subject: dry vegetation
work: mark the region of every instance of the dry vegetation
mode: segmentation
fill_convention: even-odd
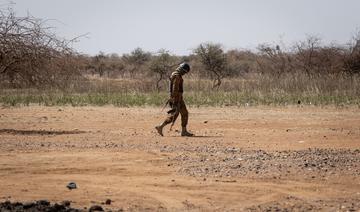
[[[220,44],[206,43],[200,44],[189,56],[176,56],[163,49],[156,53],[151,53],[138,48],[128,54],[121,55],[100,53],[94,56],[80,55],[70,47],[72,40],[59,39],[43,21],[31,16],[19,17],[10,9],[1,9],[0,14],[0,84],[1,88],[0,101],[5,105],[32,104],[57,105],[61,104],[78,105],[95,105],[112,104],[121,106],[142,105],[162,105],[167,95],[167,78],[179,62],[186,61],[192,65],[192,70],[186,81],[187,103],[194,105],[249,105],[268,104],[272,105],[301,104],[333,104],[337,105],[352,104],[359,105],[360,87],[360,36],[355,36],[348,45],[324,45],[318,37],[311,36],[290,46],[282,44],[261,44],[256,51],[232,49],[226,52]]]
[[[64,40],[59,38],[50,31],[50,27],[46,26],[44,21],[31,16],[21,17],[17,17],[15,13],[10,9],[6,10],[0,10],[0,74],[1,84],[8,87],[15,88],[38,88],[40,89],[52,87],[63,88],[73,79],[81,76],[78,67],[77,55],[69,46],[70,41]]]
[[[323,44],[320,38],[311,36],[290,46],[279,44],[260,44],[257,50],[224,50],[221,44],[201,43],[189,56],[177,56],[163,49],[153,54],[136,47],[131,53],[122,55],[101,53],[94,56],[80,54],[70,47],[73,40],[64,40],[55,35],[45,21],[30,16],[19,17],[10,9],[0,9],[0,125],[0,211],[71,211],[70,206],[85,211],[91,211],[94,204],[108,211],[351,211],[358,211],[360,207],[360,85],[360,36],[355,36],[348,45]],[[196,135],[192,138],[179,136],[179,120],[174,131],[166,131],[164,137],[159,136],[154,127],[166,114],[157,107],[130,107],[135,106],[163,106],[168,96],[168,77],[178,64],[184,61],[190,62],[192,69],[191,73],[185,76],[185,96],[187,104],[192,105],[189,129]],[[195,107],[204,106],[298,105],[302,106],[225,108],[217,107]],[[78,188],[70,191],[65,186],[70,182],[76,182]],[[332,105],[328,107],[306,107],[305,105]],[[114,105],[122,108],[86,106]],[[30,107],[5,107],[25,104]],[[44,107],[31,104],[36,104],[55,107]]]

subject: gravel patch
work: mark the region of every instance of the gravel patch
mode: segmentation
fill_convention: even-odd
[[[294,151],[280,151],[268,152],[261,150],[244,150],[233,148],[227,148],[217,151],[212,150],[207,153],[201,151],[198,153],[189,153],[185,152],[173,158],[172,163],[179,167],[178,173],[196,177],[227,177],[250,176],[264,178],[278,178],[303,175],[306,178],[325,178],[329,176],[344,174],[355,176],[360,176],[360,150],[326,149],[310,149]]]

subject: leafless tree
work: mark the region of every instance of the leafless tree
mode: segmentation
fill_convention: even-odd
[[[256,61],[259,66],[262,73],[263,73],[267,72],[272,74],[276,76],[274,77],[279,77],[284,74],[289,72],[294,68],[292,62],[292,55],[291,53],[287,51],[283,51],[280,45],[261,44],[258,48],[259,52],[259,54]]]
[[[278,45],[273,45],[263,44],[258,47],[259,51],[257,62],[262,73],[269,73],[279,77],[284,74],[289,73],[293,75],[303,72],[307,77],[311,77],[332,74],[341,74],[343,70],[344,60],[343,58],[345,53],[344,48],[338,45],[333,44],[329,45],[321,45],[321,38],[314,36],[309,36],[303,41],[299,41],[285,51]]]
[[[311,35],[307,37],[305,41],[301,41],[295,44],[295,48],[297,59],[297,60],[302,68],[309,77],[314,73],[315,69],[316,63],[315,59],[317,55],[317,52],[321,49],[320,42],[321,44],[321,40],[319,37]]]
[[[352,40],[349,45],[349,48],[345,57],[344,68],[347,73],[351,75],[358,74],[360,74],[360,31],[358,31],[354,36],[352,39]]]
[[[13,87],[42,87],[46,86],[59,87],[66,87],[66,83],[70,82],[75,77],[79,77],[78,63],[76,59],[77,55],[70,46],[71,40],[67,40],[61,39],[51,32],[51,28],[46,25],[46,21],[41,20],[28,15],[24,17],[20,17],[16,16],[15,12],[11,9],[0,10],[0,77],[3,82],[8,82]]]

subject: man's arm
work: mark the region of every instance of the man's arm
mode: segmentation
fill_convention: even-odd
[[[172,92],[172,96],[171,96],[174,101],[177,102],[181,100],[181,97],[182,93],[180,91],[182,81],[180,76],[174,76],[173,87]]]

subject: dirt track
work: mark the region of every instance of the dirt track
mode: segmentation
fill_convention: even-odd
[[[111,206],[102,206],[109,209],[140,210],[235,210],[254,211],[270,209],[343,211],[360,209],[360,108],[339,109],[314,107],[204,108],[190,108],[190,121],[189,128],[198,136],[193,138],[183,138],[178,136],[179,120],[172,132],[165,131],[165,137],[159,137],[152,128],[162,120],[165,114],[157,108],[73,107],[32,107],[2,108],[0,112],[0,201],[25,201],[45,199],[55,202],[70,200],[73,207],[82,208],[101,203],[108,199],[112,200]],[[75,181],[79,188],[71,191],[65,187],[69,181]]]

